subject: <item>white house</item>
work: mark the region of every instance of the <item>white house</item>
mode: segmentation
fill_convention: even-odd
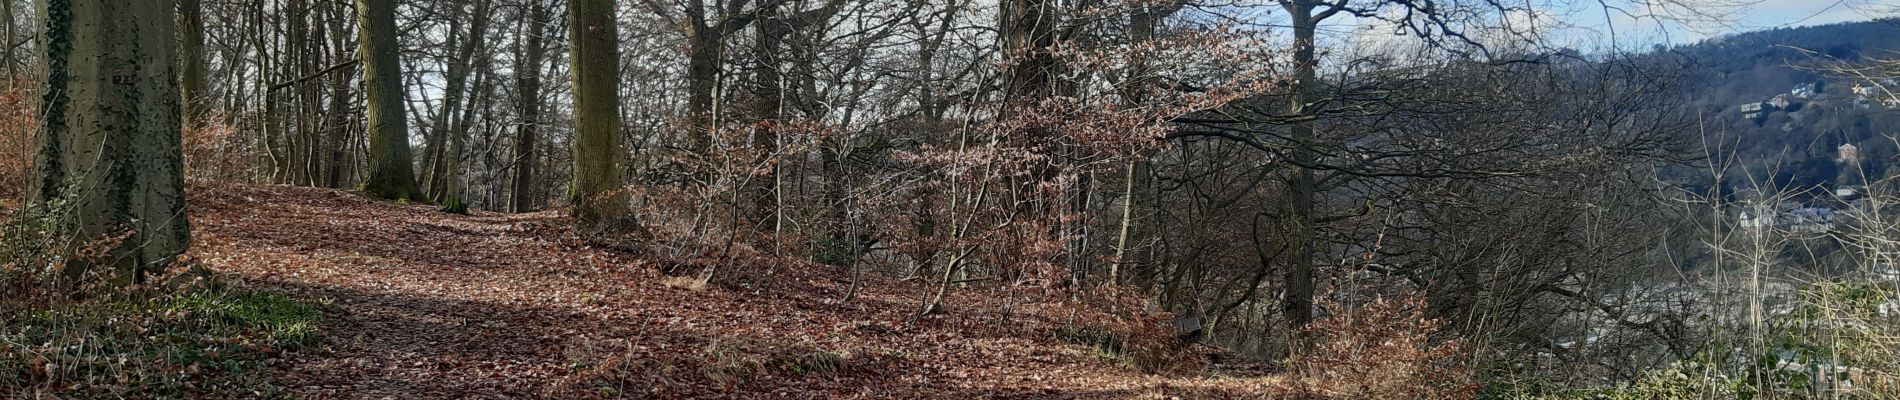
[[[1739,224],[1742,228],[1749,229],[1764,229],[1774,226],[1775,222],[1774,214],[1770,212],[1755,212],[1745,211],[1740,214]]]
[[[1796,98],[1805,99],[1811,99],[1815,94],[1816,85],[1813,83],[1802,83],[1804,84],[1796,85],[1789,93]]]
[[[1857,165],[1861,159],[1857,146],[1850,144],[1843,144],[1837,148],[1837,156],[1836,160],[1838,163],[1855,164]]]
[[[1764,102],[1752,102],[1750,103],[1745,103],[1739,106],[1742,114],[1745,119],[1759,119],[1763,114]]]

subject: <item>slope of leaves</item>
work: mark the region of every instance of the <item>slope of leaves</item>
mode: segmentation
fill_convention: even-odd
[[[790,260],[769,271],[731,271],[737,278],[702,286],[682,284],[649,258],[588,244],[556,213],[452,215],[425,207],[372,202],[342,191],[204,184],[191,190],[196,243],[192,256],[210,268],[247,283],[327,301],[324,343],[288,353],[277,380],[299,398],[494,398],[1169,398],[1268,398],[1282,389],[1275,378],[1202,372],[1150,375],[1139,366],[1058,336],[1092,312],[1068,305],[1057,295],[1000,284],[959,290],[945,301],[948,311],[908,323],[926,292],[922,284],[868,277],[854,298],[842,300],[851,283],[849,270]]]

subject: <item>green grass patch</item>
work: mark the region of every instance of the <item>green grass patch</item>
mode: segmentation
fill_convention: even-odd
[[[67,398],[122,398],[281,397],[281,393],[269,384],[262,372],[282,351],[310,346],[320,341],[322,315],[317,305],[278,293],[232,289],[208,289],[153,297],[104,299],[35,309],[0,310],[0,398],[52,396]]]

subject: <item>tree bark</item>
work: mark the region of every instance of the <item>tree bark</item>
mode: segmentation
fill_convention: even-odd
[[[407,125],[399,65],[399,48],[396,39],[395,2],[384,0],[357,0],[357,7],[366,96],[366,125],[369,138],[371,171],[362,188],[368,195],[384,199],[421,199],[413,174],[412,157],[408,142]]]
[[[189,229],[185,216],[180,129],[181,123],[176,54],[178,46],[174,2],[159,0],[42,0],[39,4],[46,23],[41,35],[42,66],[45,76],[36,168],[40,179],[30,188],[31,198],[41,202],[69,201],[71,218],[61,219],[80,244],[124,234],[102,258],[73,257],[66,270],[68,277],[78,278],[95,266],[111,267],[119,278],[142,283],[146,272],[162,268],[189,245]]]
[[[622,222],[627,215],[627,196],[620,186],[624,183],[620,164],[623,156],[620,131],[621,119],[618,108],[619,78],[619,62],[613,0],[570,0],[569,5],[569,27],[575,115],[573,186],[571,192],[572,214],[582,226],[599,228]]]

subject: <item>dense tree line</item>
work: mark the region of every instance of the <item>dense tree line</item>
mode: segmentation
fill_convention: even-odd
[[[1691,161],[1693,111],[1682,108],[1687,63],[1672,57],[1582,56],[1503,22],[1530,9],[1493,2],[1298,0],[1217,6],[1170,0],[1091,1],[731,0],[704,1],[502,0],[42,1],[34,18],[11,0],[9,21],[39,21],[41,39],[5,47],[8,69],[33,53],[46,92],[40,201],[108,181],[119,191],[80,191],[96,235],[137,220],[127,266],[152,264],[181,250],[187,239],[181,204],[185,178],[356,189],[373,197],[513,213],[562,208],[606,243],[639,247],[714,281],[735,268],[764,270],[778,259],[803,258],[875,273],[926,279],[935,289],[919,298],[918,316],[943,312],[946,290],[1127,286],[1176,315],[1205,321],[1207,341],[1268,358],[1299,351],[1306,325],[1332,312],[1319,304],[1356,295],[1339,280],[1386,279],[1423,293],[1454,335],[1480,339],[1499,368],[1596,376],[1605,371],[1625,374],[1696,354],[1692,332],[1678,321],[1631,316],[1645,298],[1634,294],[1670,257],[1655,246],[1672,216],[1658,212],[1654,168]],[[1328,27],[1349,16],[1405,34],[1389,48],[1358,49]],[[139,141],[106,141],[75,126],[136,133]],[[1689,2],[1638,0],[1652,10],[1685,10]],[[1569,361],[1561,368],[1516,363],[1547,357]],[[136,71],[129,85],[97,71]]]

